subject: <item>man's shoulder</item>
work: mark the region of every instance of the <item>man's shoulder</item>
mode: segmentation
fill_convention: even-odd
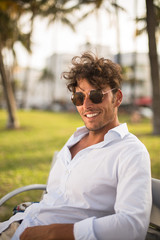
[[[137,136],[132,133],[128,132],[128,133],[122,140],[124,144],[123,144],[125,149],[129,149],[134,151],[136,152],[140,151],[138,152],[148,152],[145,145],[144,144]]]

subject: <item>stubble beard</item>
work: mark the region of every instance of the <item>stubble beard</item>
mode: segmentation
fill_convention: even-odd
[[[92,124],[94,125],[92,126],[89,125],[91,124],[87,124],[83,119],[85,125],[88,130],[94,132],[99,133],[97,132],[101,131],[106,128],[106,129],[111,128],[112,124],[113,120],[114,122],[115,116],[115,111],[113,110],[111,118],[108,119],[107,117],[105,118],[104,116],[104,119],[106,119],[108,120],[104,122],[102,121]]]

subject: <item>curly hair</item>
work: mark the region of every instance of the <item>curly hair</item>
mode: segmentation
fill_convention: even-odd
[[[121,67],[117,64],[112,62],[111,60],[102,58],[98,58],[97,56],[90,52],[85,52],[80,56],[76,56],[72,58],[72,65],[70,69],[70,71],[62,73],[62,77],[66,80],[67,80],[67,87],[69,91],[74,92],[76,87],[78,86],[78,80],[86,78],[89,83],[97,89],[102,89],[106,86],[108,85],[112,88],[116,88],[117,89],[121,87],[122,78],[121,71]]]

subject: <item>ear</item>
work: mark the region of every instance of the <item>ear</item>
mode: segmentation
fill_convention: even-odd
[[[115,100],[115,107],[119,107],[122,101],[123,97],[122,91],[119,89],[118,90],[116,93]]]

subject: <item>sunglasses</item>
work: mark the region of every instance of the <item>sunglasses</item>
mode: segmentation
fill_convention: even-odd
[[[111,89],[105,92],[101,92],[103,91],[96,89],[98,90],[92,90],[88,93],[89,99],[93,102],[91,103],[97,104],[102,103],[103,99],[105,94],[109,93],[109,92],[114,90],[117,88],[112,88],[114,89]],[[82,92],[75,92],[74,94],[73,92],[71,99],[74,105],[79,106],[83,105],[85,97],[85,94]]]

